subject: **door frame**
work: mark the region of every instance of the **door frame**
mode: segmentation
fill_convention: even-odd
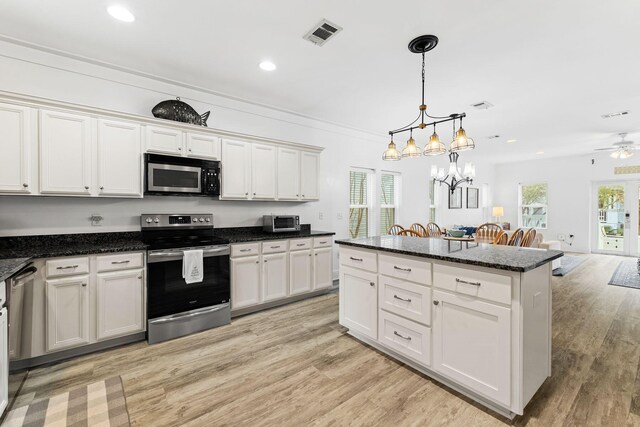
[[[639,235],[640,227],[640,207],[639,203],[640,195],[640,180],[603,180],[601,181],[592,181],[591,196],[592,196],[590,221],[591,237],[591,252],[601,254],[624,256],[638,256],[640,253]],[[601,250],[598,245],[600,236],[600,231],[597,227],[599,223],[598,206],[598,188],[603,185],[622,185],[624,189],[624,211],[626,216],[624,222],[624,243],[622,251]]]

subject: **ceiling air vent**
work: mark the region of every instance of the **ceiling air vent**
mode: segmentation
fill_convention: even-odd
[[[472,104],[470,106],[478,109],[488,109],[493,107],[494,105],[490,103],[487,101],[484,101]]]
[[[343,28],[325,19],[321,21],[302,37],[305,39],[313,43],[318,46],[321,46],[325,43]]]
[[[626,110],[626,111],[617,112],[615,113],[605,114],[601,116],[604,119],[620,116],[622,116],[630,114],[630,111]]]

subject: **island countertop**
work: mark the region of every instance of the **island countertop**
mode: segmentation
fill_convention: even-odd
[[[522,272],[529,271],[563,256],[564,252],[556,250],[514,247],[484,243],[468,242],[441,239],[403,236],[393,236],[389,235],[347,240],[336,240],[336,244],[433,259],[511,271]]]

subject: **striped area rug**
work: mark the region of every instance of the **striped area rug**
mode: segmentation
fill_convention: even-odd
[[[45,399],[34,401],[29,405],[12,410],[7,416],[2,426],[17,427],[21,426],[36,427],[45,426],[54,427],[75,426],[126,427],[130,426],[121,377],[114,377]]]

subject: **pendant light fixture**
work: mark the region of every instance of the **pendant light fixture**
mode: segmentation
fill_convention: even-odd
[[[432,178],[447,185],[452,192],[460,184],[466,182],[471,183],[475,174],[475,166],[469,163],[461,174],[457,167],[458,153],[474,149],[475,145],[474,140],[467,136],[462,124],[465,113],[453,113],[447,116],[432,116],[427,113],[427,107],[425,103],[425,54],[438,45],[438,38],[433,35],[423,35],[412,40],[408,46],[410,52],[422,55],[422,101],[419,107],[419,116],[411,123],[404,127],[389,131],[391,138],[388,148],[383,155],[383,160],[396,161],[402,158],[414,158],[423,156],[435,156],[446,154],[449,150],[450,166],[449,172],[446,176],[443,169],[438,170],[436,166],[432,166]],[[436,124],[453,122],[454,132],[448,151],[436,132]],[[422,151],[416,144],[412,135],[413,129],[424,129],[433,125],[433,133]],[[393,140],[394,134],[410,131],[410,137],[400,156]],[[429,123],[425,123],[425,118],[434,119]],[[454,128],[459,119],[459,129]],[[451,184],[445,181],[450,178],[452,179]]]

